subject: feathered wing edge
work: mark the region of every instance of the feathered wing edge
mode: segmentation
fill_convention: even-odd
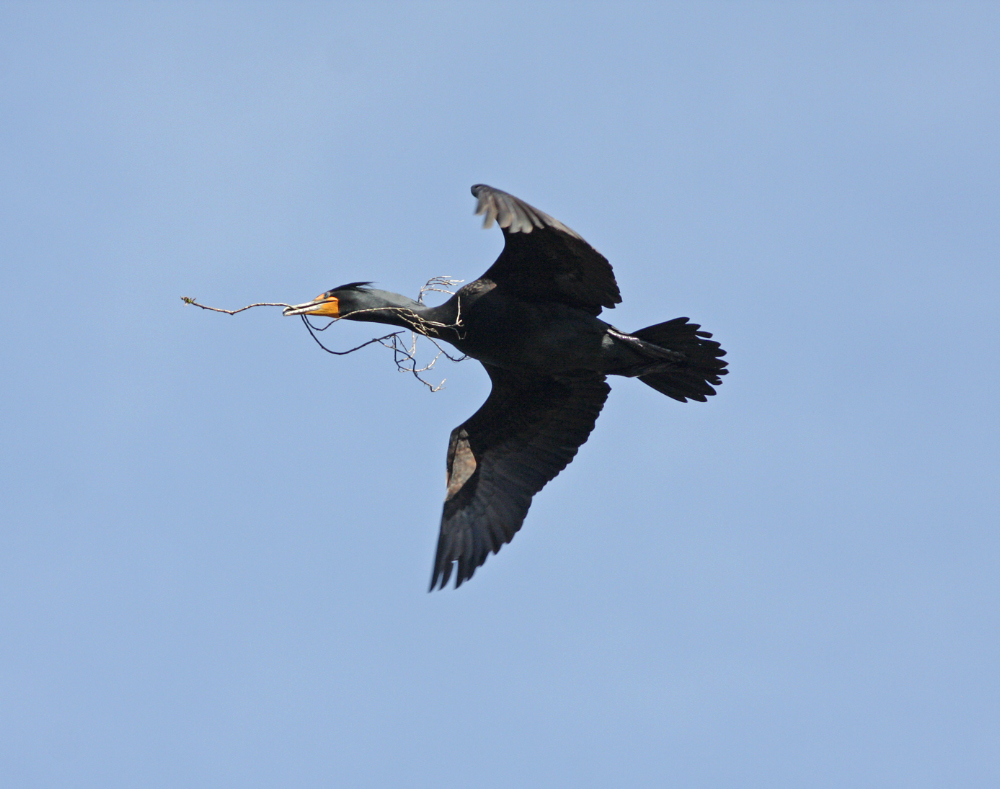
[[[470,578],[491,553],[496,553],[519,531],[534,495],[566,466],[587,439],[611,389],[598,373],[560,378],[524,375],[485,365],[494,385],[486,403],[472,417],[452,432],[448,452],[448,487],[430,588],[444,588],[455,569],[457,587]]]
[[[561,301],[597,315],[603,307],[612,308],[622,300],[611,266],[607,259],[577,233],[554,218],[510,194],[483,184],[472,186],[472,193],[477,199],[476,214],[484,214],[484,227],[490,227],[495,220],[504,232],[505,248],[484,276],[527,300]]]

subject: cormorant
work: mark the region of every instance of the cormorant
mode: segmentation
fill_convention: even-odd
[[[609,261],[569,227],[508,193],[481,184],[471,187],[487,229],[495,220],[503,231],[506,247],[482,277],[466,285],[440,306],[429,307],[404,296],[371,288],[368,283],[352,283],[325,292],[311,302],[286,308],[284,315],[316,315],[400,326],[451,345],[483,364],[493,384],[484,406],[451,433],[447,458],[447,490],[430,590],[446,586],[456,563],[456,589],[519,531],[534,495],[570,462],[591,432],[610,390],[606,375],[632,376],[677,401],[705,401],[727,372],[721,346],[683,316],[627,334],[596,317],[622,301]]]

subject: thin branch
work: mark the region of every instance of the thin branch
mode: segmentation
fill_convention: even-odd
[[[180,297],[184,303],[206,310],[233,315],[255,307],[267,306],[290,307],[295,305],[280,303],[256,303],[245,306],[235,310],[229,310],[207,306],[197,302],[196,298],[184,296]]]
[[[345,351],[335,351],[325,346],[315,333],[317,331],[323,331],[328,328],[333,322],[322,328],[314,327],[309,321],[307,316],[303,315],[301,317],[314,341],[325,351],[330,354],[340,356],[349,354],[375,343],[385,344],[383,342],[403,333],[401,331],[389,334],[382,337],[372,339],[355,347]]]
[[[464,280],[456,279],[446,276],[437,276],[432,278],[420,289],[417,300],[419,304],[424,304],[423,297],[426,292],[439,292],[454,295],[454,291],[448,289],[464,282]]]
[[[400,307],[388,307],[357,310],[352,315],[365,312],[396,312],[410,327],[411,338],[408,346],[403,343],[401,330],[368,341],[346,351],[336,351],[325,346],[316,333],[326,330],[341,319],[335,317],[324,326],[314,326],[307,315],[300,315],[314,341],[326,352],[338,356],[346,355],[376,343],[391,350],[398,371],[411,374],[432,392],[436,392],[443,388],[445,380],[435,385],[423,378],[421,374],[433,369],[441,355],[454,362],[463,361],[467,356],[452,356],[438,341],[442,331],[451,331],[462,338],[461,303],[459,299],[455,322],[451,324],[428,320],[406,308]],[[423,304],[423,297],[425,292],[440,292],[454,295],[450,289],[463,281],[444,276],[431,278],[420,290],[417,302]],[[233,315],[255,307],[269,306],[288,307],[297,306],[283,303],[254,303],[235,310],[228,310],[200,304],[195,298],[183,296],[182,302],[206,310]],[[418,334],[433,343],[438,352],[427,364],[419,367],[416,355]]]
[[[305,314],[301,317],[315,342],[325,351],[334,355],[346,355],[372,344],[377,343],[393,351],[393,358],[399,372],[410,373],[421,383],[429,388],[431,392],[437,392],[443,388],[446,379],[435,385],[423,378],[420,374],[434,368],[437,361],[444,352],[437,343],[431,340],[439,348],[439,352],[428,364],[417,368],[416,349],[417,332],[411,332],[411,342],[409,347],[404,346],[401,336],[404,332],[400,331],[367,341],[360,345],[345,351],[335,351],[325,346],[315,332],[327,330],[337,319],[322,327],[313,326]]]

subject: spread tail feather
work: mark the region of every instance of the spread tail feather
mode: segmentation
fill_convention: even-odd
[[[685,358],[665,370],[661,367],[655,372],[638,375],[639,380],[669,397],[684,402],[690,399],[703,402],[717,391],[713,387],[721,384],[721,376],[727,374],[727,362],[720,358],[726,354],[718,342],[710,340],[713,334],[700,330],[700,325],[687,322],[689,318],[681,317],[633,332],[633,336],[664,349],[682,354]]]

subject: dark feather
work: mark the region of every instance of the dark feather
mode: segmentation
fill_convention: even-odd
[[[448,496],[445,502],[431,588],[444,587],[451,576],[452,564],[456,563],[456,587],[467,581],[491,553],[495,553],[519,531],[534,495],[564,468],[587,439],[610,391],[602,375],[590,374],[568,377],[534,376],[485,365],[494,385],[490,396],[476,414],[452,432],[448,456]]]
[[[348,291],[352,290],[357,291],[363,291],[373,284],[372,282],[352,282],[333,289],[331,291]]]
[[[558,301],[598,315],[603,307],[612,308],[622,300],[609,261],[571,229],[552,217],[507,193],[482,184],[471,187],[477,202],[476,213],[485,215],[484,227],[490,227],[495,220],[504,232],[505,249],[484,276],[526,301]]]

